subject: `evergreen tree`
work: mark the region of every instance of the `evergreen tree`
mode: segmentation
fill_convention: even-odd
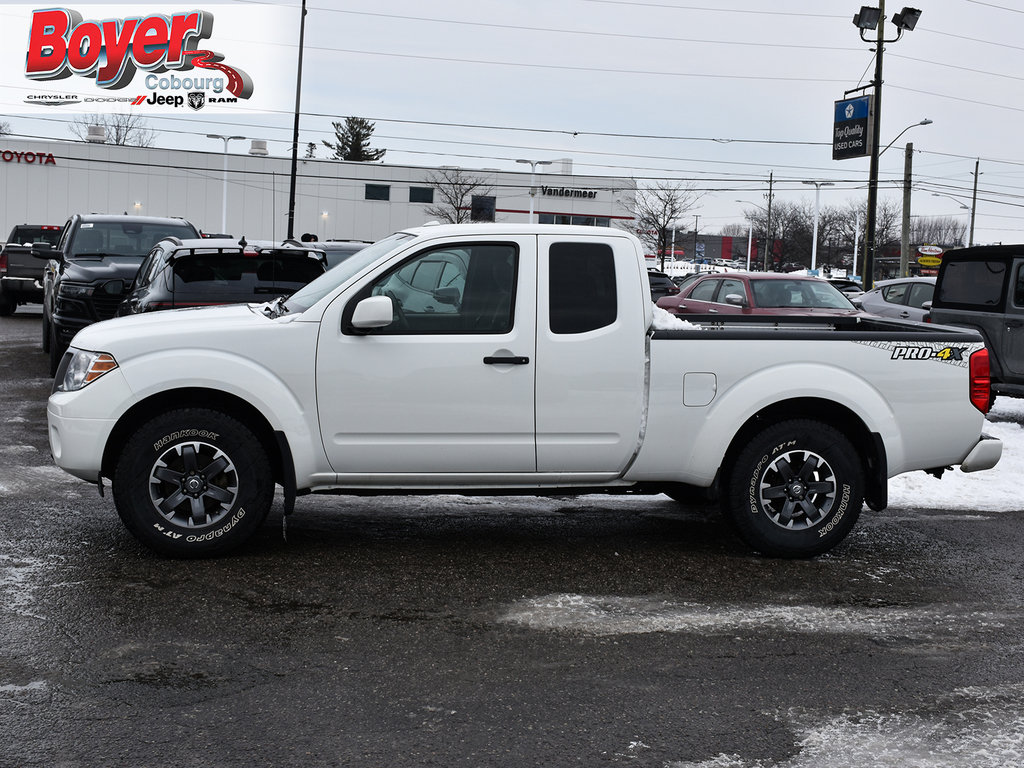
[[[387,150],[370,148],[369,143],[376,125],[366,119],[355,117],[346,117],[344,123],[332,122],[338,142],[334,143],[323,140],[325,146],[334,152],[332,159],[365,162],[374,162],[382,159]]]

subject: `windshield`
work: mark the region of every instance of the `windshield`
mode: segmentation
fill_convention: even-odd
[[[851,302],[833,286],[821,280],[752,279],[750,283],[757,306],[768,308],[794,307],[803,308],[821,308],[855,310]]]
[[[292,313],[305,311],[319,300],[350,279],[385,254],[397,248],[406,241],[415,237],[411,234],[399,232],[379,241],[359,251],[295,293],[286,302],[287,311]]]
[[[134,256],[142,260],[159,240],[169,236],[175,236],[182,239],[192,239],[198,235],[188,222],[169,222],[97,221],[95,222],[83,222],[75,233],[71,249],[71,257],[94,258],[101,256]]]

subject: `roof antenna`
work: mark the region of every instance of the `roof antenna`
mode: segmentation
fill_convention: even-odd
[[[243,249],[247,246],[247,242],[245,239],[244,234],[240,239],[238,243],[241,248]]]

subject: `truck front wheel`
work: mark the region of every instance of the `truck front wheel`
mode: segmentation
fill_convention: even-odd
[[[274,486],[268,456],[257,437],[241,422],[218,411],[190,407],[158,416],[140,426],[126,443],[117,460],[113,480],[113,494],[117,512],[129,531],[146,546],[161,554],[174,557],[192,558],[216,555],[238,547],[251,536],[264,520],[272,503]]]
[[[769,556],[788,557],[810,557],[830,550],[844,539],[856,522],[863,504],[864,480],[862,465],[851,442],[833,427],[813,420],[790,420],[768,427],[751,439],[738,455],[731,470],[724,510],[742,539],[754,549]]]

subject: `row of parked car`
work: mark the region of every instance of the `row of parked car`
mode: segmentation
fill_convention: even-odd
[[[0,254],[0,307],[8,315],[22,302],[43,303],[42,348],[49,356],[51,374],[55,372],[74,335],[86,325],[119,315],[187,307],[246,302],[264,302],[295,291],[367,245],[356,241],[296,242],[248,241],[221,235],[207,237],[185,219],[96,214],[72,216],[64,226],[18,225]]]
[[[863,314],[923,321],[927,313],[926,306],[932,301],[936,277],[917,277],[879,281],[871,291],[863,292],[858,282],[851,280],[827,280],[813,276],[795,274],[734,272],[710,274],[694,274],[672,279],[666,274],[652,270],[649,274],[652,298],[658,306],[675,315],[703,314],[835,315],[839,316]]]

